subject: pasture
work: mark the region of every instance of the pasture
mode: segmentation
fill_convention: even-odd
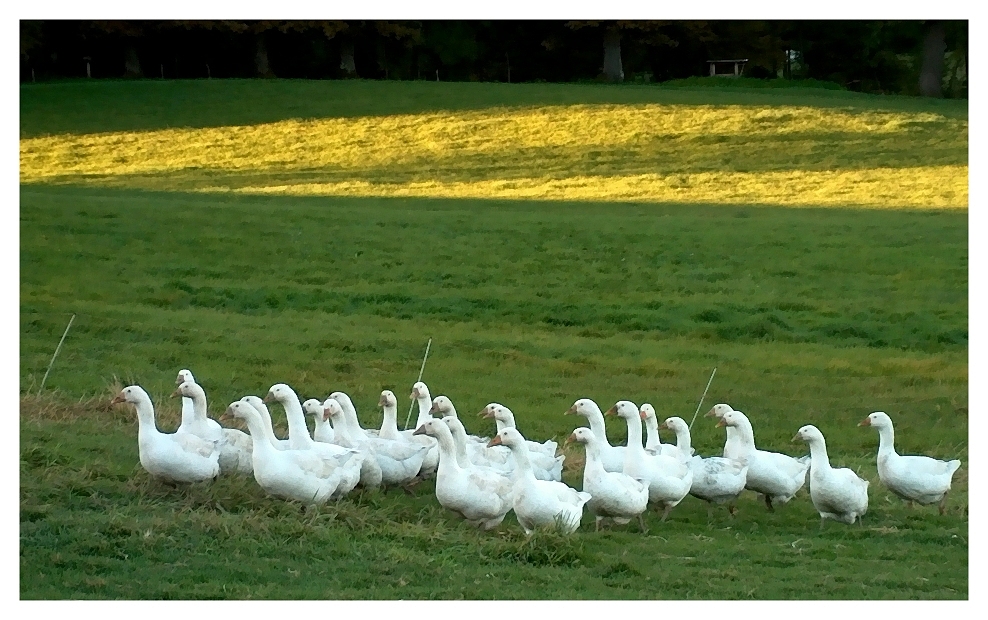
[[[20,301],[20,592],[22,599],[111,598],[398,599],[962,599],[968,598],[968,247],[966,102],[871,96],[819,89],[732,89],[589,85],[266,81],[156,81],[51,83],[21,86]],[[870,482],[870,508],[861,527],[828,522],[823,531],[805,490],[773,514],[747,492],[734,519],[688,496],[663,524],[652,511],[645,536],[633,524],[595,533],[591,516],[573,537],[540,533],[526,540],[511,513],[496,532],[477,532],[439,507],[429,481],[413,490],[363,491],[315,510],[267,497],[252,479],[229,478],[176,490],[150,479],[138,463],[134,409],[108,406],[119,387],[138,382],[152,395],[161,430],[177,428],[179,404],[169,398],[178,369],[189,367],[205,390],[214,419],[232,401],[285,381],[304,399],[347,391],[365,427],[380,426],[377,398],[383,388],[397,393],[402,423],[429,337],[433,344],[423,377],[433,394],[450,396],[469,432],[490,435],[494,424],[474,415],[491,400],[510,406],[527,438],[563,440],[582,420],[562,415],[577,398],[590,397],[605,409],[619,399],[653,403],[660,419],[676,414],[690,422],[712,369],[718,370],[691,432],[697,454],[719,454],[725,434],[701,413],[723,401],[749,414],[759,447],[802,456],[807,447],[789,441],[800,425],[815,424],[825,434],[832,464],[851,467]],[[932,507],[909,508],[879,483],[876,470],[877,433],[855,424],[876,409],[893,417],[898,452],[962,459],[943,517]],[[580,488],[582,449],[567,446],[564,481]],[[41,380],[71,314],[77,316],[42,391]],[[608,420],[611,443],[624,442],[624,425]],[[274,406],[275,432],[285,433],[284,412]]]

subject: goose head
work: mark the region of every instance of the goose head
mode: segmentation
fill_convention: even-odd
[[[268,412],[268,410],[262,399],[260,397],[253,395],[243,396],[240,400],[243,402],[246,402],[251,405],[260,413],[264,413]],[[267,414],[270,416],[270,413]]]
[[[656,414],[653,406],[648,403],[644,403],[640,408],[639,412],[641,420],[646,420],[650,418],[656,418]],[[662,426],[658,427],[662,429]]]
[[[727,413],[734,410],[730,405],[721,403],[713,406],[705,415],[705,417],[710,417],[721,418]]]
[[[223,421],[228,421],[235,419],[247,422],[248,419],[259,418],[259,412],[250,403],[242,400],[232,402],[218,420]]]
[[[574,402],[574,403],[563,415],[580,415],[589,418],[589,416],[595,413],[600,413],[600,410],[594,401],[588,398],[582,398]]]
[[[794,442],[801,440],[807,442],[818,441],[823,441],[824,437],[820,430],[813,425],[805,425],[799,429],[793,437],[791,441]]]
[[[343,422],[344,411],[341,404],[335,398],[328,398],[323,404],[323,420],[331,419],[335,425]]]
[[[725,413],[720,419],[715,426],[719,428],[727,426],[736,427],[740,426],[740,419],[739,412],[732,410]]]
[[[390,390],[383,390],[380,397],[379,401],[378,406],[383,407],[397,407],[397,400],[395,394]]]
[[[409,398],[416,400],[421,400],[428,399],[431,404],[431,395],[428,388],[424,382],[419,381],[414,384]]]
[[[144,401],[150,401],[150,398],[144,389],[137,385],[131,385],[121,390],[116,397],[112,399],[111,404],[116,404],[124,402],[135,404]]]
[[[443,420],[438,418],[433,418],[420,425],[413,433],[413,435],[427,435],[436,438],[444,431],[441,429],[445,429],[446,433],[449,433],[449,428]]]
[[[170,398],[183,397],[194,398],[200,395],[204,396],[205,394],[203,389],[197,384],[192,381],[184,381],[174,390],[170,396]]]
[[[186,369],[181,369],[178,373],[176,380],[176,385],[179,385],[186,381],[195,382],[194,378],[190,370]]]
[[[329,397],[337,401],[343,407],[345,412],[348,409],[355,412],[355,408],[350,398],[345,392],[339,391],[334,391]]]
[[[465,428],[462,423],[459,419],[453,416],[446,416],[440,419],[449,427],[452,432],[466,436]]]
[[[870,426],[878,428],[890,427],[892,426],[892,422],[889,416],[884,412],[879,411],[872,413],[858,424],[858,426]]]
[[[264,403],[278,402],[283,404],[289,401],[291,396],[295,396],[295,392],[286,384],[280,383],[272,386],[267,394],[263,399]]]
[[[324,408],[323,403],[318,400],[319,399],[308,399],[302,403],[302,409],[305,414],[315,416],[313,417],[319,416],[321,420],[325,420],[324,413]]]
[[[432,406],[430,410],[430,414],[439,414],[443,417],[456,417],[456,412],[449,398],[443,395],[440,395],[433,399]]]
[[[604,413],[607,415],[615,415],[628,420],[636,420],[640,419],[640,414],[639,409],[632,401],[623,400],[618,402]]]
[[[660,429],[668,429],[678,434],[683,431],[688,431],[689,427],[681,417],[673,416],[664,420],[658,427]]]
[[[498,445],[504,445],[510,448],[523,446],[525,441],[519,431],[512,427],[505,427],[491,438],[487,446],[492,447]]]
[[[584,427],[578,427],[569,435],[563,445],[567,445],[573,442],[581,443],[587,445],[591,444],[597,440],[591,429]]]
[[[478,411],[478,416],[483,418],[488,419],[496,418],[497,410],[501,409],[501,405],[497,403],[488,403],[479,413]]]

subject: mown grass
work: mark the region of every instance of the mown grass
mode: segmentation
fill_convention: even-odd
[[[846,176],[843,199],[822,198],[790,208],[694,202],[557,201],[219,194],[103,183],[118,176],[109,162],[101,180],[34,178],[20,195],[21,598],[820,598],[967,598],[967,208],[862,209]],[[138,463],[134,413],[106,405],[119,385],[139,382],[153,395],[164,430],[178,426],[178,404],[168,398],[177,369],[189,366],[206,389],[214,416],[233,400],[284,380],[306,398],[341,389],[352,395],[364,426],[380,424],[375,404],[382,387],[407,394],[430,336],[434,341],[424,376],[434,395],[450,395],[472,433],[493,430],[472,415],[493,399],[512,407],[526,436],[562,440],[579,422],[561,414],[578,397],[653,403],[660,414],[690,418],[713,367],[718,371],[705,403],[728,402],[750,414],[760,446],[796,454],[806,449],[788,442],[799,425],[814,423],[824,431],[833,463],[853,467],[872,482],[871,509],[860,529],[829,523],[823,533],[805,492],[773,515],[746,495],[736,521],[719,513],[708,523],[705,504],[687,498],[663,525],[651,514],[647,537],[629,527],[594,534],[590,518],[574,538],[542,535],[526,542],[511,515],[497,533],[475,532],[440,509],[427,482],[412,497],[401,491],[367,492],[314,511],[266,497],[252,480],[229,479],[177,491],[149,480]],[[893,167],[966,165],[966,114],[944,113],[944,103],[830,93],[827,107],[811,95],[618,88],[389,85],[235,82],[155,83],[62,84],[22,89],[22,155],[32,136],[57,133],[71,142],[90,132],[239,125],[315,116],[345,118],[510,106],[560,105],[559,118],[584,110],[650,131],[642,111],[673,96],[688,104],[826,107],[857,121],[889,114],[940,115],[918,143],[909,131],[861,130],[863,146],[834,141],[833,161],[867,167],[883,156]],[[875,471],[876,434],[854,424],[874,409],[894,416],[899,450],[964,460],[943,518],[930,508],[910,510],[881,487]],[[694,446],[705,455],[721,449],[723,432],[701,417],[694,426]],[[788,148],[786,121],[775,116],[760,137],[765,152]],[[72,312],[77,317],[41,394],[40,380]],[[556,158],[563,181],[586,173],[577,157]],[[579,487],[581,453],[569,447],[565,480]],[[737,168],[747,152],[741,132],[721,169]],[[232,175],[261,179],[265,163],[248,158]],[[608,163],[617,173],[641,164],[631,155]],[[436,183],[456,177],[451,163],[429,173]],[[391,174],[386,157],[368,178],[377,183]],[[480,150],[507,138],[496,130],[475,145]],[[92,101],[121,110],[96,119]],[[92,148],[79,165],[107,156],[104,148]],[[606,122],[584,138],[605,143]],[[624,441],[624,428],[608,422],[612,441]],[[284,414],[274,409],[276,428],[284,432]],[[923,149],[924,140],[940,141],[944,149]],[[486,166],[469,164],[468,177]]]
[[[950,113],[863,107],[850,97],[845,107],[816,107],[783,100],[759,103],[682,102],[673,90],[644,90],[653,102],[493,106],[478,110],[424,111],[408,114],[377,115],[373,106],[360,117],[291,118],[261,124],[151,128],[111,132],[33,136],[21,139],[21,183],[61,183],[155,190],[351,196],[394,196],[786,205],[953,208],[967,206],[967,119]]]

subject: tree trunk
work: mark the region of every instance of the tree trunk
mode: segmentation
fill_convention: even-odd
[[[341,59],[340,64],[340,68],[344,70],[348,77],[356,77],[357,75],[354,57],[354,47],[352,42],[344,42],[341,46],[341,50],[340,55]]]
[[[923,96],[936,97],[942,97],[942,78],[944,63],[944,55],[946,50],[945,31],[942,22],[936,21],[930,21],[926,23],[922,55],[922,66],[919,81],[920,92]]]
[[[256,71],[258,76],[267,78],[271,77],[275,77],[273,72],[271,71],[268,56],[266,45],[265,34],[261,32],[256,35],[256,46],[255,61]]]
[[[621,58],[620,42],[621,38],[620,30],[616,27],[611,27],[606,30],[603,43],[604,51],[604,55],[603,72],[607,80],[613,82],[623,82],[624,75]]]
[[[132,44],[128,44],[125,50],[125,66],[124,77],[142,77],[142,72],[136,48]]]

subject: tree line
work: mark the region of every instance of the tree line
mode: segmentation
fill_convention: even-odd
[[[661,21],[381,21],[277,21],[189,20],[185,21],[27,20],[20,21],[21,82],[74,78],[155,78],[164,79],[274,77],[313,79],[342,79],[346,78],[449,81],[562,82],[593,80],[616,82],[658,82],[709,75],[709,60],[745,59],[742,76],[770,80],[815,80],[862,92],[957,97],[967,97],[968,22],[964,21]]]

